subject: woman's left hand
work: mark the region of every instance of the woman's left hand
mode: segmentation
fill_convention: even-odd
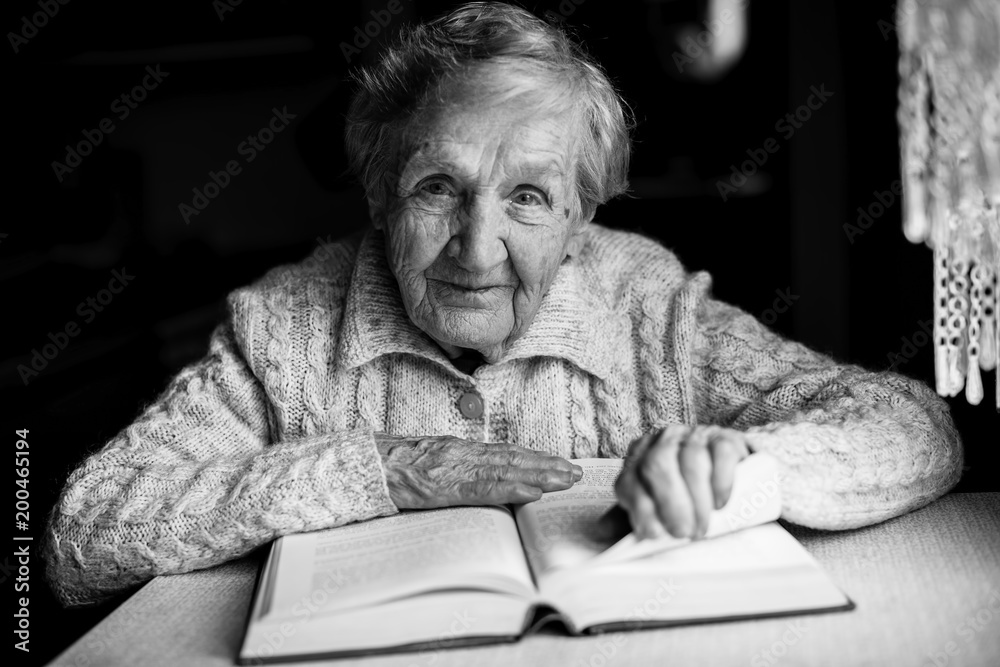
[[[743,432],[716,426],[696,426],[672,425],[660,431],[646,435],[631,443],[623,470],[614,486],[620,505],[627,511],[634,532],[639,539],[660,537],[668,532],[675,537],[701,538],[706,534],[711,511],[725,506],[731,492],[736,464],[750,454]]]

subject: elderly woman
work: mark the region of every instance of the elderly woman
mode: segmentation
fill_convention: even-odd
[[[528,502],[573,484],[581,472],[567,458],[630,456],[616,489],[638,536],[702,536],[710,511],[727,501],[736,463],[753,451],[771,452],[783,465],[783,518],[826,530],[864,526],[918,508],[946,492],[960,478],[962,447],[943,400],[912,379],[841,364],[774,334],[752,317],[711,297],[709,275],[688,273],[668,250],[640,235],[607,229],[591,222],[599,205],[625,191],[630,142],[625,106],[602,70],[560,31],[516,6],[473,2],[433,22],[406,30],[375,66],[361,73],[345,131],[351,162],[367,193],[372,230],[335,245],[328,260],[281,267],[229,297],[230,318],[214,332],[207,357],[179,373],[158,401],[71,475],[50,520],[47,536],[48,576],[64,604],[101,600],[156,575],[191,571],[239,557],[283,534],[327,528],[416,508]]]

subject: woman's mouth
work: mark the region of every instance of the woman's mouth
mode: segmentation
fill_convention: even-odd
[[[437,283],[438,300],[444,305],[463,307],[480,308],[493,307],[503,292],[512,289],[508,286],[495,284],[489,285],[481,284],[457,283],[445,281],[431,281]]]

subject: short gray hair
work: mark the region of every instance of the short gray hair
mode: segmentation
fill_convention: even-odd
[[[630,111],[600,65],[560,27],[549,24],[520,7],[498,2],[471,2],[429,23],[405,27],[375,65],[353,73],[357,88],[349,108],[344,139],[350,166],[361,183],[370,202],[383,207],[388,199],[386,175],[394,168],[395,140],[420,113],[436,104],[445,104],[442,91],[450,84],[468,79],[471,72],[483,68],[516,68],[539,82],[562,87],[567,94],[558,96],[561,104],[576,110],[583,123],[576,144],[576,212],[580,216],[589,220],[598,206],[627,191],[632,122]]]

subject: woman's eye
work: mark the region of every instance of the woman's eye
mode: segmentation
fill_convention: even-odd
[[[542,194],[535,190],[522,189],[514,194],[512,199],[513,203],[522,206],[539,206],[544,204],[545,200]]]
[[[428,194],[436,196],[448,196],[452,194],[450,188],[445,183],[438,181],[433,181],[422,186],[422,190]]]

